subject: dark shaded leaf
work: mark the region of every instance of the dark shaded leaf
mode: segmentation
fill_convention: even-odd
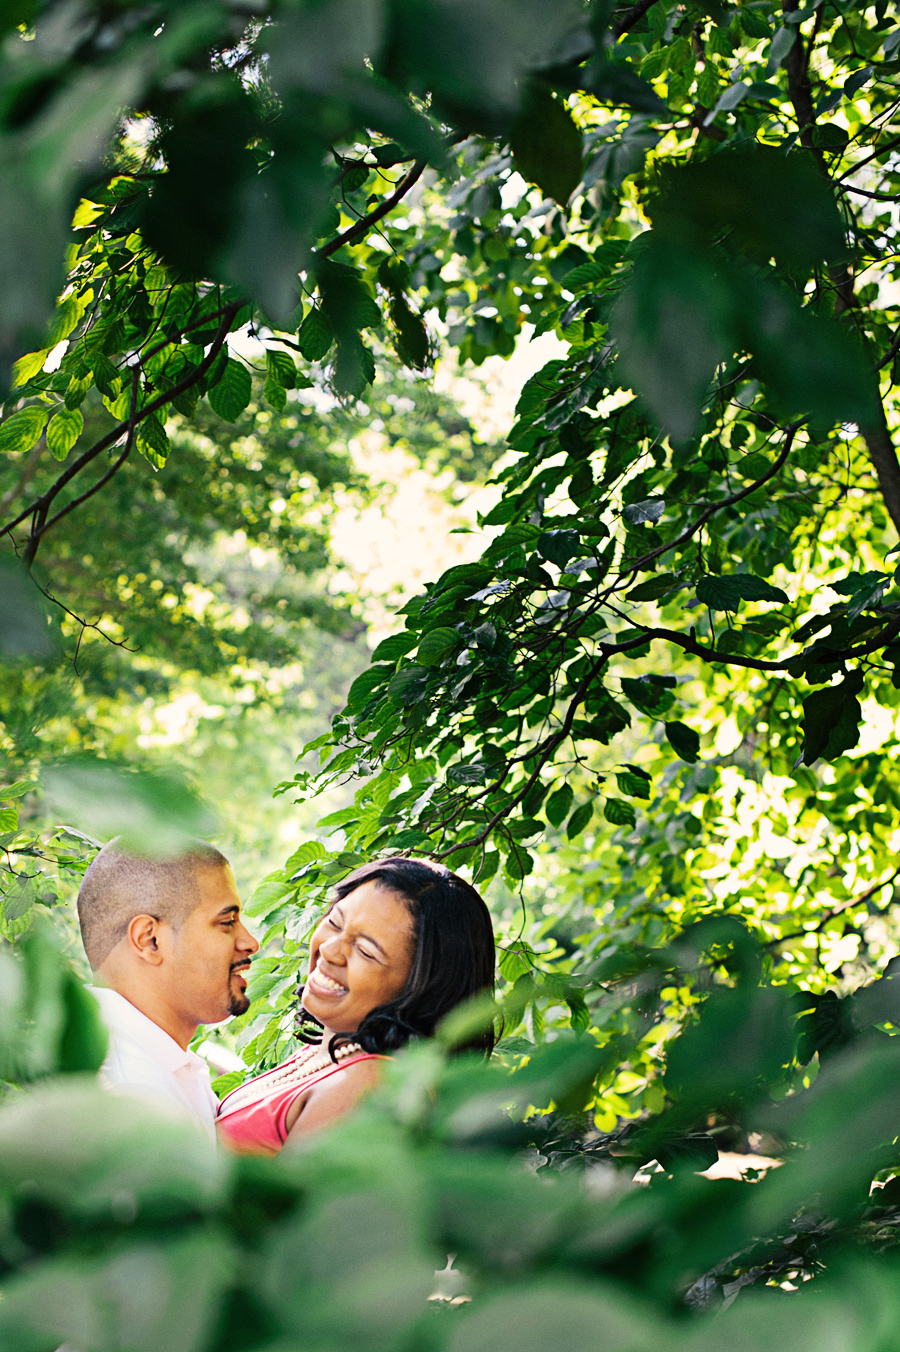
[[[572,786],[566,783],[554,791],[547,800],[545,806],[545,814],[550,824],[557,828],[561,826],[571,807],[574,797]]]
[[[537,549],[542,558],[554,563],[562,569],[573,558],[581,551],[581,542],[579,532],[571,529],[558,529],[544,532],[537,538]]]
[[[312,307],[305,317],[298,332],[298,346],[303,357],[310,361],[320,361],[326,356],[334,340],[334,335],[330,322],[320,308]]]
[[[725,576],[707,575],[697,583],[697,598],[712,610],[736,611],[741,601],[767,601],[784,604],[789,600],[785,592],[762,579],[748,573],[741,573]]]
[[[250,402],[252,394],[252,384],[250,372],[243,363],[233,358],[229,358],[218,383],[207,392],[209,403],[217,414],[226,421],[235,422]]]
[[[656,600],[679,587],[683,586],[674,574],[668,573],[652,577],[631,590],[628,594],[628,600],[632,602],[643,602]]]
[[[415,704],[424,696],[427,684],[427,671],[423,666],[413,665],[401,669],[390,680],[387,688],[389,697],[395,704],[405,707]]]
[[[604,816],[611,824],[618,826],[634,826],[636,822],[636,812],[632,804],[621,799],[607,798],[604,802],[603,810]]]
[[[700,747],[700,737],[695,731],[682,722],[677,720],[665,722],[666,737],[680,759],[692,764],[698,761]]]
[[[567,839],[572,840],[582,833],[592,818],[594,810],[594,804],[588,801],[574,810],[567,824],[566,831]]]
[[[627,505],[623,508],[623,515],[628,524],[637,524],[648,522],[655,525],[661,518],[665,509],[665,501],[659,497]]]
[[[545,195],[564,205],[577,187],[582,171],[582,151],[581,136],[566,106],[554,97],[549,86],[539,79],[528,79],[523,88],[520,108],[512,131],[511,144],[516,168],[525,180],[536,184]]]
[[[438,666],[463,641],[461,636],[455,629],[440,627],[426,632],[419,645],[416,656],[417,661],[423,666]]]
[[[804,720],[803,764],[811,765],[820,757],[832,761],[857,744],[859,737],[859,725],[862,715],[861,706],[856,696],[861,692],[864,682],[862,672],[854,671],[836,685],[815,691],[803,700]]]

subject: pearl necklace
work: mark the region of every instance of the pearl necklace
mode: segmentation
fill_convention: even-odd
[[[334,1060],[328,1050],[315,1045],[307,1047],[284,1065],[254,1078],[230,1093],[222,1103],[222,1108],[226,1104],[229,1112],[250,1102],[256,1102],[276,1091],[302,1083],[335,1063],[339,1064],[362,1051],[360,1044],[350,1043],[342,1045],[335,1050]]]

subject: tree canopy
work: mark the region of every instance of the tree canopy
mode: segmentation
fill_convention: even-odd
[[[502,939],[498,1004],[475,1009],[403,1060],[382,1100],[344,1129],[338,1154],[149,1183],[125,1206],[116,1182],[87,1194],[76,1161],[28,1191],[58,1145],[36,1133],[32,1103],[4,1110],[14,1141],[0,1183],[12,1199],[0,1249],[14,1276],[0,1306],[0,1332],[14,1347],[116,1346],[116,1334],[89,1321],[164,1212],[180,1219],[157,1252],[170,1282],[184,1262],[210,1275],[207,1296],[191,1288],[192,1348],[276,1347],[303,1333],[323,1347],[550,1347],[591,1346],[600,1323],[626,1352],[673,1336],[703,1344],[740,1325],[749,1347],[846,1326],[846,1344],[879,1347],[893,1312],[898,1008],[893,968],[900,789],[894,767],[900,662],[900,471],[894,446],[899,337],[895,271],[900,28],[887,4],[540,3],[536,0],[320,0],[316,3],[22,4],[7,9],[0,79],[0,330],[7,380],[0,444],[11,465],[4,495],[8,682],[28,683],[59,641],[36,584],[83,619],[94,592],[124,642],[145,623],[161,653],[167,640],[155,597],[184,594],[186,545],[238,524],[283,560],[271,589],[241,596],[255,628],[199,630],[176,603],[171,640],[210,671],[244,644],[283,655],[304,616],[339,623],[302,589],[328,541],[302,517],[346,471],[333,432],[370,417],[392,381],[426,382],[439,350],[477,364],[531,334],[555,333],[566,349],[524,387],[477,560],[454,567],[412,599],[282,791],[309,800],[342,785],[346,800],[251,899],[264,942],[237,1037],[248,1065],[270,1065],[294,1045],[294,989],[309,935],[332,883],[375,852],[423,852],[489,886]],[[92,1068],[100,1054],[92,1023],[64,974],[47,978],[56,1052],[10,1051],[9,1081]],[[10,1017],[34,1018],[38,973],[57,971],[33,921],[64,883],[13,884],[5,901],[7,937],[26,936]],[[449,1324],[425,1323],[415,1273],[455,1251],[477,1298]],[[759,1182],[717,1183],[694,1175],[727,1146],[752,1142],[787,1163]],[[502,1015],[506,1034],[490,1067],[443,1056],[471,1023]],[[323,1296],[322,1231],[333,1235],[350,1287],[369,1294],[364,1316]],[[145,522],[155,544],[145,560],[111,531],[91,545],[96,520]],[[43,1296],[80,1282],[83,1322],[57,1318]],[[17,829],[21,783],[6,790],[6,849],[40,853]],[[93,1102],[65,1084],[43,1100],[71,1122]],[[114,1169],[115,1145],[86,1134],[84,1170]],[[352,1244],[363,1230],[392,1237],[383,1268]],[[80,866],[83,849],[59,836],[51,878]],[[758,1286],[717,1324],[687,1318]],[[338,402],[330,428],[304,412],[322,391]],[[786,1292],[827,1268],[820,1294]],[[137,575],[163,584],[132,603]],[[147,1323],[147,1349],[172,1337]],[[644,1165],[645,1188],[619,1182]]]

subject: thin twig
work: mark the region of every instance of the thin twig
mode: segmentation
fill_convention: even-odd
[[[127,437],[124,450],[107,472],[90,488],[64,506],[52,517],[31,534],[23,558],[27,568],[33,563],[42,536],[64,517],[99,491],[118,471],[128,458],[132,450],[136,428],[137,399],[139,386],[140,369],[136,364],[132,374],[132,386]]]
[[[769,948],[776,947],[782,943],[791,942],[808,934],[818,932],[833,919],[847,911],[863,904],[884,887],[892,883],[900,874],[900,865],[889,876],[879,882],[874,884],[862,893],[832,909],[823,917],[815,927],[779,937],[768,942],[762,947]]]
[[[364,235],[370,227],[385,216],[406,194],[419,178],[427,165],[427,160],[418,159],[390,196],[386,198],[370,213],[316,251],[317,258],[328,258],[345,245]]]
[[[639,0],[622,18],[619,22],[612,27],[611,32],[613,39],[617,40],[633,27],[649,10],[656,0]]]
[[[47,492],[26,508],[12,521],[0,529],[0,535],[8,534],[29,516],[34,516],[39,526],[43,524],[50,504],[62,489],[102,452],[118,442],[128,431],[129,422],[124,420],[79,457],[54,483]],[[191,373],[141,409],[136,418],[136,422],[140,422],[171,402],[197,382],[209,370],[225,343],[231,321],[242,307],[238,302],[227,307],[217,335],[206,357]]]

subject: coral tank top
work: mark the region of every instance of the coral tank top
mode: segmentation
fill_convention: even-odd
[[[267,1087],[267,1082],[297,1058],[291,1058],[280,1066],[261,1075],[249,1083],[258,1088],[258,1096],[229,1108],[229,1100],[246,1091],[248,1087],[246,1083],[226,1096],[219,1105],[216,1124],[221,1138],[234,1150],[245,1153],[275,1154],[281,1150],[287,1138],[287,1116],[294,1102],[311,1088],[356,1062],[372,1059],[390,1059],[380,1055],[361,1052],[296,1083]]]

